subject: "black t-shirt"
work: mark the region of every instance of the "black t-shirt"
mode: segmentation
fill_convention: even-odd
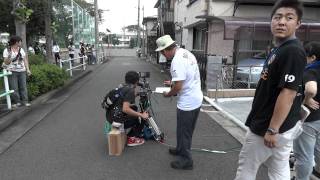
[[[124,85],[123,89],[122,90],[123,93],[124,91],[123,96],[123,101],[121,102],[128,102],[133,105],[134,103],[135,105],[135,88],[129,85]]]
[[[273,50],[266,61],[266,62],[261,73],[261,77],[258,83],[253,102],[251,111],[248,116],[246,123],[245,123],[250,129],[254,133],[261,136],[265,135],[266,131],[269,126],[277,99],[282,89],[286,88],[294,90],[298,92],[288,115],[281,127],[280,126],[279,132],[281,133],[285,132],[295,126],[296,122],[300,119],[300,114],[299,114],[302,101],[302,95],[303,73],[306,62],[306,54],[299,40],[293,39],[285,42],[279,47]]]
[[[310,69],[307,69],[304,73],[304,82],[305,84],[310,81],[316,81],[317,83],[317,89],[319,90],[320,88],[320,66]],[[310,108],[307,106],[309,109],[311,113],[310,114],[305,121],[308,122],[317,121],[315,120],[320,120],[320,109],[316,110],[314,110],[311,108]],[[315,97],[314,98],[315,101],[320,102],[320,95],[319,91],[318,91]]]
[[[107,117],[107,120],[111,123],[114,121],[122,123],[126,120],[127,114],[126,114],[122,111],[123,103],[124,102],[129,102],[130,104],[134,104],[135,102],[135,89],[133,86],[127,85],[123,85],[125,86],[121,87],[121,95],[120,99],[116,102],[116,105],[110,110],[111,111],[106,113]]]

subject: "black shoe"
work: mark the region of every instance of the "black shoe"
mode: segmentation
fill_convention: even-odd
[[[172,168],[177,169],[188,170],[192,170],[193,168],[193,161],[172,161],[174,162],[170,162],[172,163],[170,164]]]
[[[169,148],[169,154],[176,156],[178,155],[178,153],[176,149],[177,148]]]
[[[315,177],[320,178],[320,173],[318,172],[313,168],[313,172],[312,173]]]

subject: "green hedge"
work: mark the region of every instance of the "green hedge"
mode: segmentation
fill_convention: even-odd
[[[39,65],[31,65],[30,70],[31,68],[32,75],[28,77],[27,82],[29,99],[31,100],[38,96],[47,92],[63,85],[65,81],[69,78],[69,76],[66,72],[55,65],[49,64],[43,64]]]
[[[28,56],[29,64],[32,65],[41,65],[45,63],[45,56],[43,55],[38,54],[40,55],[30,54]]]
[[[55,65],[45,63],[45,57],[42,55],[29,55],[29,62],[32,75],[27,78],[27,82],[28,94],[30,100],[31,100],[38,96],[63,85],[64,85],[65,81],[69,78],[69,76],[66,72]],[[0,92],[4,92],[3,79],[4,78],[0,78]],[[0,51],[1,55],[0,60],[0,67],[1,67],[3,59],[2,58],[2,52],[4,48],[0,45]]]

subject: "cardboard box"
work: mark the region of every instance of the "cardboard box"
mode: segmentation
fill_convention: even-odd
[[[108,143],[109,155],[113,155],[117,156],[121,155],[126,143],[126,135],[125,133],[120,131],[119,129],[115,129],[113,128],[108,134]]]

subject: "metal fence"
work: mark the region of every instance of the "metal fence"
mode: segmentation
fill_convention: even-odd
[[[262,66],[247,66],[227,65],[222,65],[221,68],[220,86],[224,89],[228,89],[232,88],[233,89],[254,88],[256,87],[260,78],[260,75],[262,70]]]
[[[202,87],[203,90],[212,89],[238,89],[255,88],[260,78],[260,75],[262,70],[262,66],[249,66],[227,65],[222,63],[222,56],[211,55],[209,54],[205,54],[202,52],[193,52],[198,62]]]
[[[86,66],[92,64],[101,64],[106,58],[105,51],[99,52],[96,50],[95,50],[90,54],[86,53],[88,54],[86,56],[82,56],[74,58],[70,59],[72,58],[61,59],[59,62],[59,65],[61,69],[66,69],[64,70],[68,71],[70,76],[73,76],[73,71],[76,70],[86,70]]]
[[[5,90],[4,92],[0,94],[0,98],[2,97],[6,97],[7,107],[10,111],[11,107],[12,109],[11,102],[10,94],[14,92],[14,90],[11,90],[9,89],[8,76],[12,74],[11,72],[4,69],[2,73],[0,73],[0,78],[3,77],[4,81],[4,86]]]

